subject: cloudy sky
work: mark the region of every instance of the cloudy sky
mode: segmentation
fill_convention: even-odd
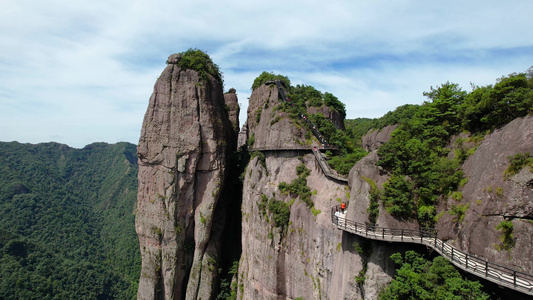
[[[220,0],[216,1],[152,0],[105,1],[63,0],[1,0],[0,5],[0,141],[15,141],[33,143],[54,141],[78,147],[97,141],[112,143],[123,141],[137,143],[143,118],[153,86],[170,54],[197,48],[207,52],[224,73],[225,89],[235,88],[242,106],[241,125],[244,118],[252,81],[264,70],[288,76],[293,84],[312,85],[324,92],[331,92],[346,104],[348,118],[377,117],[406,103],[419,104],[425,100],[422,92],[447,81],[459,83],[466,91],[470,90],[470,83],[481,85],[493,84],[498,77],[514,72],[523,72],[533,64],[533,32],[532,27],[533,1],[522,0],[424,1],[394,0],[262,1]]]

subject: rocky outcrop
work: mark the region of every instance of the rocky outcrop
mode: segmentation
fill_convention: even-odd
[[[370,153],[355,164],[351,170],[349,176],[349,185],[352,192],[347,212],[347,218],[362,223],[370,223],[369,214],[367,210],[370,204],[370,192],[373,184],[378,189],[382,190],[384,183],[388,181],[389,175],[381,168],[376,165],[379,159],[377,152],[380,146],[389,141],[392,133],[398,126],[394,125],[385,127],[381,130],[371,130],[363,138],[363,147]],[[418,228],[417,222],[410,220],[398,220],[387,213],[380,201],[378,215],[375,226],[391,228]]]
[[[242,127],[238,134],[238,137],[237,148],[240,149],[247,143],[248,137],[248,126],[246,122]]]
[[[462,198],[457,201],[451,198],[445,200],[440,209],[442,215],[437,225],[439,236],[443,239],[452,241],[459,248],[477,256],[484,258],[492,262],[532,274],[533,270],[533,251],[530,246],[530,242],[533,238],[533,175],[528,167],[524,168],[517,174],[506,179],[503,174],[510,164],[507,157],[520,153],[533,153],[533,116],[528,116],[513,121],[504,127],[486,136],[475,152],[464,162],[463,169],[468,181],[460,191]],[[507,251],[501,247],[503,233],[495,228],[504,220],[510,220],[513,225],[514,245]],[[468,206],[462,222],[448,212],[452,207],[457,205]]]
[[[341,130],[345,130],[344,119],[344,117],[338,111],[331,107],[324,105],[320,107],[308,107],[307,110],[308,114],[316,114],[318,113],[324,115],[324,117],[330,120],[334,124],[337,129]]]
[[[533,253],[530,246],[530,241],[533,237],[533,174],[527,166],[517,174],[506,179],[504,173],[510,163],[508,157],[520,153],[533,153],[533,115],[515,120],[504,127],[488,135],[480,142],[470,139],[468,135],[462,134],[452,139],[451,144],[455,146],[457,139],[462,139],[462,146],[468,148],[478,147],[476,151],[463,163],[463,170],[468,181],[459,191],[455,198],[441,199],[437,212],[439,219],[436,226],[439,238],[452,243],[456,247],[466,252],[500,265],[528,273],[533,273]],[[377,132],[372,130],[364,139],[363,143],[368,150],[372,151],[352,168],[349,178],[349,185],[351,189],[351,196],[347,211],[347,218],[363,223],[369,222],[368,211],[371,182],[381,189],[383,184],[387,179],[387,174],[376,165],[378,160],[377,148],[389,140],[393,127]],[[394,228],[418,228],[417,222],[396,219],[389,215],[380,201],[379,215],[376,222],[376,226]],[[513,246],[506,250],[502,243],[503,232],[495,228],[505,219],[513,223]],[[383,281],[374,283],[383,286],[387,283],[387,262],[383,261],[378,265],[381,270],[379,274]],[[457,216],[450,213],[453,206],[467,207],[463,221],[459,221]],[[356,264],[360,257],[351,257],[346,259]],[[453,158],[453,150],[448,158]],[[373,246],[374,251],[380,247]],[[382,251],[388,251],[385,247]],[[412,245],[406,247],[417,247]]]
[[[235,88],[231,88],[228,92],[224,94],[225,108],[228,112],[229,116],[229,119],[232,125],[233,131],[238,133],[239,131],[239,119],[240,107],[239,105],[237,96]]]
[[[379,149],[379,147],[385,143],[389,140],[392,133],[399,125],[390,125],[383,128],[379,130],[375,129],[371,129],[362,139],[362,147],[366,150],[364,151],[370,152]]]
[[[248,116],[246,121],[248,138],[253,140],[251,147],[256,149],[267,148],[291,148],[312,147],[307,142],[305,136],[306,130],[289,118],[287,113],[279,109],[283,101],[279,99],[277,87],[273,84],[269,85],[264,84],[254,90],[249,100],[249,104],[247,112]]]
[[[181,68],[178,63],[182,56],[176,54],[169,57],[167,66],[157,81],[145,115],[138,147],[139,181],[136,227],[141,249],[142,268],[139,286],[138,299],[212,299],[218,274],[216,266],[220,250],[221,233],[225,221],[214,214],[225,180],[228,152],[236,146],[229,144],[236,135],[224,105],[232,106],[226,102],[220,82],[210,75],[200,76],[197,71]]]
[[[342,244],[342,252],[335,259],[335,271],[333,275],[330,299],[378,299],[378,294],[393,278],[395,271],[395,266],[389,258],[393,253],[405,251],[414,247],[410,245],[394,244],[394,247],[387,243],[369,240],[347,233],[343,233]],[[378,158],[377,151],[378,145],[385,143],[390,139],[391,128],[387,128],[378,134],[372,132],[365,137],[368,144],[376,146],[368,149],[370,153],[359,161],[351,170],[349,176],[350,197],[347,208],[346,218],[360,223],[370,223],[368,210],[370,203],[370,193],[373,185],[377,188],[382,189],[382,185],[388,180],[388,175],[377,164]],[[376,221],[376,226],[394,228],[414,228],[418,226],[414,223],[398,220],[389,215],[380,202],[378,217]]]

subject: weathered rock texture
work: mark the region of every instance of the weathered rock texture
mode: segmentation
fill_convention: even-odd
[[[460,190],[464,198],[459,202],[450,198],[445,200],[441,208],[441,212],[449,210],[452,205],[469,205],[462,222],[457,222],[456,218],[445,212],[439,220],[437,228],[442,239],[452,241],[459,248],[497,264],[503,265],[521,271],[533,274],[533,250],[530,245],[533,238],[533,175],[527,166],[521,172],[507,179],[503,176],[510,163],[507,157],[520,153],[533,153],[533,115],[522,118],[516,119],[504,127],[486,136],[473,155],[466,160],[462,167],[469,182]],[[511,220],[514,228],[515,245],[509,251],[503,250],[498,250],[501,240],[502,233],[494,228],[504,220]]]
[[[238,284],[238,298],[247,299],[293,299],[297,297],[308,299],[338,299],[330,296],[336,256],[343,250],[341,246],[341,232],[331,225],[330,211],[331,207],[347,199],[347,187],[327,179],[310,151],[285,151],[281,152],[265,152],[264,164],[257,156],[251,160],[245,172],[242,211],[242,254],[239,265]],[[250,106],[248,113],[249,135],[255,135],[255,145],[284,147],[301,146],[296,140],[303,137],[304,129],[300,129],[284,115],[272,111],[271,107],[278,103],[276,86],[263,86],[255,89],[250,98]],[[297,198],[293,201],[291,196],[282,194],[278,188],[279,183],[284,182],[290,183],[297,178],[296,167],[303,162],[311,172],[307,180],[307,185],[316,192],[310,197],[314,202],[314,212],[308,205]],[[264,216],[258,204],[262,194],[290,204],[290,224],[284,232],[273,224],[271,211],[267,213],[268,218]],[[259,107],[263,107],[259,122],[255,118],[255,113]],[[280,120],[271,125],[276,116],[283,116]]]
[[[211,76],[200,78],[197,71],[183,69],[176,64],[180,59],[179,55],[171,55],[168,60],[169,64],[156,82],[144,120],[138,147],[139,169],[139,183],[136,228],[139,238],[142,257],[142,270],[139,285],[138,299],[212,299],[217,275],[216,263],[219,255],[221,234],[225,221],[214,214],[225,180],[228,151],[236,146],[227,143],[237,138],[229,119],[221,84]]]
[[[379,130],[375,130],[373,129],[368,132],[362,139],[362,146],[366,151],[370,152],[379,149],[380,146],[387,142],[390,138],[391,134],[399,125],[393,125],[391,126],[387,126]]]
[[[246,123],[247,128],[248,138],[256,141],[250,146],[253,148],[291,148],[311,147],[311,144],[305,139],[306,128],[303,128],[288,117],[288,114],[275,108],[283,102],[278,97],[278,88],[274,85],[262,85],[254,90],[249,100],[249,104],[247,112],[248,116]],[[318,141],[315,141],[315,145],[318,146]]]
[[[292,197],[280,193],[278,186],[283,181],[288,183],[297,178],[296,167],[303,162],[298,157],[298,153],[267,153],[265,169],[257,157],[251,160],[246,171],[243,194],[242,216],[242,253],[239,270],[239,284],[243,288],[238,292],[245,299],[291,299],[302,296],[306,299],[328,299],[334,268],[334,257],[340,252],[341,232],[331,225],[330,208],[338,203],[336,199],[346,200],[346,190],[344,186],[326,179],[312,154],[305,154],[303,161],[312,174],[307,178],[309,187],[317,192],[312,197],[315,209],[322,211],[314,216],[312,210],[304,203],[296,199],[290,208],[290,224],[285,232],[274,226],[272,220],[272,214],[268,213],[269,219],[264,216],[258,206],[262,194],[290,204]]]
[[[386,181],[388,176],[376,167],[377,157],[377,146],[372,153],[357,164],[351,172],[348,186],[326,179],[313,155],[305,151],[266,151],[264,163],[259,157],[252,158],[245,172],[242,211],[242,255],[240,261],[238,278],[239,294],[244,299],[293,299],[300,296],[306,299],[377,299],[379,291],[391,281],[394,274],[394,267],[389,258],[393,253],[413,248],[408,245],[382,243],[371,241],[337,230],[331,223],[331,207],[349,200],[348,217],[363,222],[369,221],[366,211],[368,205],[369,179],[380,185]],[[305,128],[300,128],[281,112],[270,108],[278,103],[276,87],[263,85],[252,93],[248,113],[248,137],[255,138],[254,147],[263,148],[279,148],[302,147]],[[282,182],[290,183],[297,178],[296,167],[303,162],[311,172],[306,184],[316,192],[312,197],[315,207],[311,208],[306,204],[280,192],[278,186]],[[290,204],[290,222],[286,232],[274,226],[270,211],[265,218],[260,208],[261,194]],[[383,213],[377,221],[387,226],[404,225]],[[373,138],[381,143],[387,142],[392,130],[387,129]],[[314,216],[314,209],[322,211]],[[356,276],[366,280],[357,282]]]
[[[228,111],[229,115],[229,119],[232,125],[233,131],[235,132],[239,132],[239,117],[240,107],[238,101],[237,95],[235,89],[231,88],[228,92],[224,94],[225,108]]]

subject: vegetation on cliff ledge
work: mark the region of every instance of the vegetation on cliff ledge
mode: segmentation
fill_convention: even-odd
[[[332,146],[339,149],[339,153],[328,153],[329,162],[331,167],[340,173],[346,175],[357,161],[367,154],[341,127],[333,123],[334,117],[342,125],[346,115],[345,105],[336,97],[332,94],[327,92],[323,93],[308,85],[301,85],[291,86],[290,81],[288,77],[270,72],[263,72],[253,81],[252,90],[267,82],[272,81],[279,80],[283,83],[288,98],[290,99],[290,103],[284,102],[278,103],[273,110],[285,112],[291,120],[300,128],[304,128],[306,131],[305,137],[307,141],[301,141],[302,144],[311,145],[313,139],[313,135],[309,126],[302,118],[303,116],[314,124],[316,128],[328,143]],[[259,108],[256,112],[256,122],[258,122],[263,108]],[[271,121],[271,125],[276,123],[282,118],[279,115]],[[333,118],[325,117],[324,112],[332,112]],[[317,113],[309,113],[310,108],[317,108]]]
[[[177,65],[184,69],[191,69],[199,72],[200,78],[207,80],[208,78],[207,74],[212,75],[221,85],[223,82],[223,77],[218,65],[214,63],[211,59],[208,54],[198,49],[193,49],[191,48],[184,52],[179,53],[181,57],[177,63]]]
[[[287,88],[291,86],[291,83],[288,77],[279,74],[275,74],[271,72],[268,72],[264,71],[255,79],[251,87],[252,91],[267,82],[270,81],[280,80],[283,85]]]
[[[401,124],[392,134],[390,141],[378,149],[379,160],[378,165],[389,171],[391,175],[389,181],[383,186],[384,190],[383,203],[390,214],[401,219],[417,219],[421,225],[432,226],[435,220],[435,207],[440,196],[449,195],[458,188],[463,177],[461,166],[464,161],[473,151],[464,148],[461,139],[457,144],[458,150],[452,159],[448,159],[450,138],[459,133],[466,131],[471,133],[471,140],[475,140],[476,135],[483,136],[486,132],[502,126],[516,118],[524,116],[533,111],[533,79],[521,73],[502,77],[495,84],[483,87],[474,86],[470,94],[462,90],[457,84],[448,82],[423,94],[430,99],[419,106],[405,106],[398,108],[397,112],[385,116],[393,120],[401,120]],[[388,120],[375,122],[382,125],[390,124]],[[404,111],[409,111],[412,117],[405,118]],[[516,160],[525,161],[521,156]]]

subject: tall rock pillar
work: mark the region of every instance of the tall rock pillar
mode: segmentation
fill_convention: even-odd
[[[237,146],[230,141],[236,140],[225,104],[221,78],[216,76],[218,71],[207,55],[198,51],[190,50],[184,53],[170,55],[168,64],[157,81],[145,115],[138,147],[139,174],[138,179],[139,184],[136,225],[136,230],[139,237],[142,259],[142,269],[139,284],[138,299],[212,299],[218,274],[216,266],[220,248],[220,235],[225,221],[214,215],[224,183],[228,153]],[[183,63],[192,56],[200,53],[207,69],[193,70]]]

